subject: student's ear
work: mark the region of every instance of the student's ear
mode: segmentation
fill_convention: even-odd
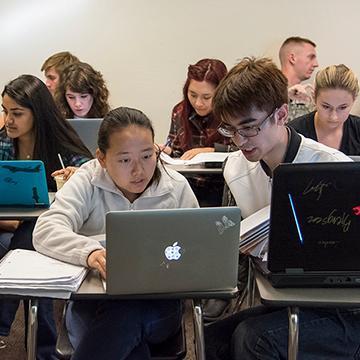
[[[293,65],[295,64],[296,60],[296,58],[295,53],[289,53],[288,58],[290,64]]]
[[[98,160],[101,166],[105,169],[106,169],[106,161],[105,163],[106,154],[104,154],[98,147],[96,150],[96,157]]]
[[[276,123],[281,126],[282,126],[286,124],[287,123],[288,115],[288,104],[284,103],[276,112],[276,117],[275,115]]]

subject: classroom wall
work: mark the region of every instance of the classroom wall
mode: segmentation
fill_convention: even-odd
[[[123,105],[139,108],[151,117],[155,126],[157,142],[163,142],[168,132],[171,109],[180,99],[188,65],[204,57],[221,58],[230,69],[242,56],[271,56],[278,62],[277,54],[279,46],[286,37],[296,35],[310,38],[318,44],[318,57],[321,68],[331,64],[345,63],[360,75],[360,51],[358,45],[360,5],[360,0],[337,1],[333,0],[302,0],[297,2],[286,0],[260,0],[254,1],[232,0],[105,0],[33,0],[29,1],[17,0],[7,1],[1,0],[0,20],[1,44],[0,88],[10,80],[23,73],[30,73],[43,78],[40,68],[44,60],[53,53],[68,50],[103,73],[111,94],[111,105],[115,107]],[[357,101],[353,110],[354,114],[360,114],[360,105]]]

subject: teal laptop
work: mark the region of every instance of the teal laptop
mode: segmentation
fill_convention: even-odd
[[[41,207],[49,207],[49,200],[45,169],[43,162],[39,160],[15,160],[13,161],[0,161],[0,207],[28,207],[32,208]]]

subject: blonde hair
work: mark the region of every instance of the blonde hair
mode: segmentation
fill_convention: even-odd
[[[355,100],[359,92],[359,85],[358,80],[356,76],[353,71],[343,64],[337,65],[331,65],[320,71],[316,74],[315,83],[315,100],[322,89],[340,89],[348,91],[352,95]]]

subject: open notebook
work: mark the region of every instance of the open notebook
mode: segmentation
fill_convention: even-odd
[[[173,158],[163,152],[161,152],[160,156],[161,160],[170,165],[191,165],[211,163],[219,163],[221,167],[221,165],[229,155],[231,153],[227,152],[208,152],[200,153],[193,157],[192,159],[188,160],[183,160],[179,158]]]

